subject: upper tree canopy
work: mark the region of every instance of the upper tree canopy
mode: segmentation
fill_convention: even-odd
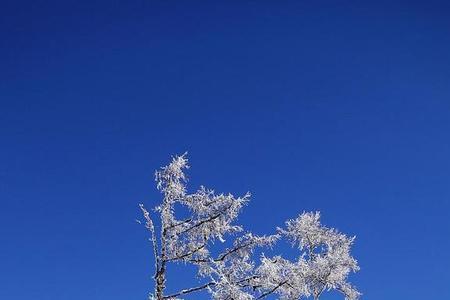
[[[295,300],[310,297],[317,299],[326,291],[337,290],[348,300],[356,299],[361,295],[347,280],[349,273],[359,271],[357,261],[349,254],[355,237],[348,237],[335,229],[326,227],[320,224],[320,213],[302,213],[295,219],[287,221],[284,228],[278,228],[275,234],[258,236],[244,230],[242,226],[234,223],[244,205],[248,204],[250,193],[238,198],[230,194],[217,194],[213,191],[202,186],[192,195],[187,192],[185,170],[189,167],[186,155],[174,157],[170,164],[156,172],[157,187],[163,195],[162,203],[154,209],[159,216],[158,226],[155,225],[149,212],[141,205],[147,227],[150,231],[155,263],[155,292],[149,296],[158,300],[169,299],[179,299],[185,295],[196,292],[208,291],[215,300],[246,300],[261,299],[273,294],[278,295],[280,299]],[[203,279],[203,284],[173,293],[165,293],[167,264],[178,262],[190,263],[198,267],[198,276]],[[273,247],[279,239],[288,239],[298,250],[298,260],[289,260],[280,255],[271,257],[255,254],[255,248]],[[226,237],[232,238],[235,242],[218,252],[212,250],[212,243],[225,242]],[[188,209],[189,217],[179,220],[176,215],[176,203]]]

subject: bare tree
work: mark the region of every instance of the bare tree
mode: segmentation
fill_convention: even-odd
[[[361,294],[347,281],[349,273],[359,271],[357,261],[351,256],[350,251],[354,239],[320,224],[320,213],[303,213],[293,220],[286,221],[285,228],[280,228],[272,235],[258,236],[244,230],[234,222],[244,205],[248,204],[250,193],[238,198],[230,194],[218,194],[202,186],[196,193],[188,194],[186,190],[186,180],[185,169],[189,168],[186,155],[174,157],[170,164],[156,172],[157,187],[163,194],[162,203],[153,210],[159,216],[157,230],[148,210],[141,203],[140,207],[143,213],[153,246],[155,291],[150,295],[150,299],[165,300],[176,299],[195,292],[208,291],[215,300],[245,300],[262,299],[275,293],[281,299],[294,300],[310,297],[318,300],[324,291],[335,290],[341,292],[347,300],[357,299]],[[192,264],[198,267],[198,276],[202,283],[197,286],[186,288],[174,293],[165,293],[167,266],[171,264],[180,262]],[[254,257],[256,248],[273,247],[280,238],[287,238],[299,250],[299,259],[291,261],[280,256],[267,257],[262,253],[257,263]],[[233,243],[216,253],[211,248],[212,243],[219,241],[224,243],[227,236],[234,238]],[[189,212],[189,218],[177,219],[175,212],[178,204],[187,208]]]

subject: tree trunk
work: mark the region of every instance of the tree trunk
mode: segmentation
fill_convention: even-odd
[[[159,300],[163,300],[164,298],[164,292],[166,279],[165,276],[166,266],[165,268],[165,263],[163,263],[160,269],[157,273],[155,278],[156,284],[156,299]]]

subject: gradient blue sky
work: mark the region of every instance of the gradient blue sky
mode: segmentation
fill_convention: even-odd
[[[152,288],[151,253],[145,230],[134,222],[139,217],[138,202],[153,206],[160,198],[153,181],[153,170],[169,161],[170,155],[189,151],[192,167],[189,174],[192,189],[203,183],[220,191],[241,194],[249,190],[254,196],[239,221],[257,233],[268,232],[303,210],[321,210],[324,222],[357,237],[354,252],[362,269],[352,280],[368,299],[450,299],[450,8],[445,1],[223,1],[16,1],[0,2],[0,298],[46,300],[143,299]],[[182,271],[170,274],[182,286]]]

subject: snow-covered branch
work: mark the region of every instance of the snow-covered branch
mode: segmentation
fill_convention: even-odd
[[[343,294],[347,300],[355,300],[361,295],[347,280],[350,273],[358,271],[359,267],[356,260],[351,256],[350,252],[355,237],[348,237],[334,229],[322,226],[319,212],[301,214],[295,219],[287,221],[284,228],[278,228],[277,234],[258,236],[249,232],[243,233],[243,228],[235,222],[242,209],[248,202],[250,197],[248,193],[241,197],[236,197],[231,194],[217,194],[212,190],[202,186],[196,192],[189,194],[186,187],[187,177],[184,171],[189,168],[186,154],[173,158],[171,163],[156,172],[157,187],[163,195],[163,200],[155,210],[159,215],[159,234],[155,229],[150,213],[140,204],[146,223],[146,228],[150,231],[155,263],[155,293],[152,297],[158,300],[177,299],[181,296],[196,292],[208,291],[214,300],[251,300],[262,299],[274,294],[278,295],[281,299],[294,300],[310,297],[317,299],[326,291],[335,290]],[[187,288],[172,294],[165,294],[167,268],[169,263],[178,262],[192,264],[198,267],[198,276],[204,282],[198,286]],[[288,239],[299,253],[296,260],[289,260],[280,255],[269,257],[263,255],[258,259],[256,249],[272,249],[280,238]],[[232,245],[220,251],[210,245],[216,242],[225,242],[226,237],[232,241]],[[181,220],[177,218],[177,210],[183,207],[188,211],[189,215]]]

